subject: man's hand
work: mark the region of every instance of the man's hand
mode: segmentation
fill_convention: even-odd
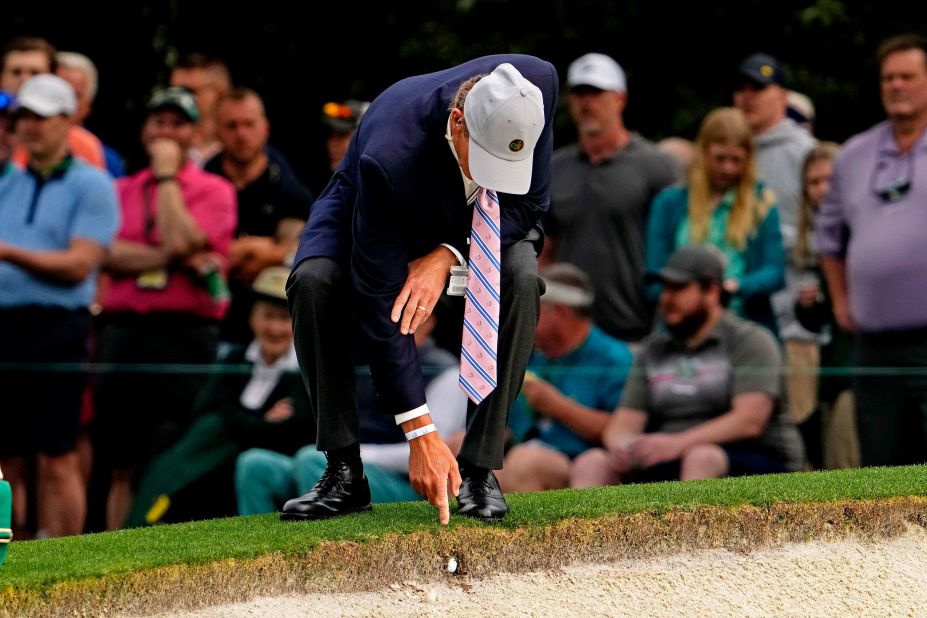
[[[449,493],[456,497],[459,491],[461,479],[457,462],[447,445],[442,441],[437,430],[414,439],[410,443],[409,477],[412,487],[431,504],[439,508],[439,521],[441,525],[448,525],[450,518]]]
[[[230,275],[246,283],[251,283],[261,271],[270,266],[283,264],[286,249],[283,245],[276,243],[272,238],[263,236],[248,236],[234,240],[230,246],[229,255],[229,269]]]
[[[533,377],[529,379],[526,373],[526,378],[523,384],[522,391],[529,406],[535,411],[540,414],[548,416],[553,416],[552,412],[563,397],[562,393],[555,387],[548,382],[532,374]]]
[[[636,435],[621,434],[613,437],[604,444],[611,463],[615,470],[620,475],[624,475],[635,467],[636,462],[632,453],[632,448],[635,442],[640,436]]]
[[[445,247],[440,246],[428,254],[409,263],[408,275],[404,286],[397,297],[391,312],[391,320],[395,323],[401,321],[400,330],[403,335],[414,333],[420,323],[430,316],[447,283],[451,266],[458,262],[452,252]]]
[[[159,177],[176,175],[180,169],[184,156],[184,154],[179,144],[171,139],[163,138],[158,138],[151,141],[147,146],[148,153],[150,157],[152,174]]]
[[[660,433],[643,434],[636,438],[630,449],[635,466],[639,468],[647,468],[661,463],[673,461],[681,458],[684,448],[679,434]]]
[[[267,422],[281,422],[290,418],[293,414],[293,408],[291,400],[289,398],[285,398],[278,401],[265,413],[263,418]]]
[[[847,302],[839,302],[834,299],[833,308],[833,312],[835,319],[840,327],[851,333],[855,333],[857,329],[857,326],[850,310],[849,303]]]

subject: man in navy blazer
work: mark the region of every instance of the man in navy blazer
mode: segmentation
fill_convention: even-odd
[[[359,454],[352,337],[360,326],[381,411],[395,416],[410,441],[410,480],[414,488],[439,508],[440,523],[449,522],[448,490],[458,497],[459,514],[498,522],[509,510],[491,470],[501,468],[507,413],[520,389],[533,342],[543,284],[537,276],[536,257],[543,240],[538,221],[549,205],[552,122],[560,84],[555,68],[544,60],[528,55],[504,54],[480,57],[447,70],[406,78],[389,87],[371,103],[338,170],[313,206],[297,252],[287,288],[300,365],[317,420],[317,448],[327,454],[329,468],[310,493],[287,502],[280,517],[285,520],[317,519],[370,509],[369,491]],[[501,217],[501,300],[498,353],[498,385],[479,405],[469,402],[467,435],[456,460],[431,425],[412,333],[434,308],[447,284],[450,268],[466,262],[475,195],[480,187],[498,192]],[[510,146],[520,140],[525,144],[520,153]]]

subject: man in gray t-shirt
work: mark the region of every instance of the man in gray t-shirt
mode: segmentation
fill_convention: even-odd
[[[589,274],[595,288],[594,320],[596,324],[612,336],[625,341],[638,341],[650,332],[653,320],[652,308],[643,295],[644,255],[644,230],[651,200],[662,189],[676,181],[675,162],[648,141],[624,127],[622,115],[627,99],[626,80],[621,68],[611,57],[591,52],[570,64],[567,76],[567,103],[578,133],[578,142],[555,150],[552,161],[551,206],[544,225],[548,240],[542,259],[543,263],[562,261],[573,263]]]
[[[722,303],[723,257],[709,247],[687,246],[678,250],[654,277],[664,284],[658,307],[667,329],[647,337],[636,356],[618,411],[612,417],[603,437],[604,448],[588,451],[574,462],[572,487],[598,486],[626,481],[684,480],[792,471],[802,468],[805,458],[799,433],[782,407],[783,389],[781,349],[769,331],[726,312]]]

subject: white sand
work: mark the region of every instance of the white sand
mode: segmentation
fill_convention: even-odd
[[[484,616],[642,616],[676,618],[680,616],[841,616],[927,616],[927,530],[913,527],[909,533],[897,539],[875,542],[855,541],[797,544],[739,554],[724,550],[704,550],[645,560],[631,560],[607,564],[578,564],[551,572],[500,574],[485,579],[451,578],[445,584],[407,582],[377,592],[275,597],[185,613],[163,614],[172,618],[312,616],[457,616],[470,618]]]

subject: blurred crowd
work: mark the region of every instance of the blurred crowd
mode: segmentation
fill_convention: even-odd
[[[561,68],[563,109],[575,125],[575,141],[555,145],[550,208],[544,217],[545,244],[537,262],[546,287],[529,370],[508,422],[506,459],[498,479],[505,492],[923,462],[927,456],[927,271],[919,257],[927,246],[927,187],[915,180],[927,162],[927,42],[910,34],[887,39],[878,52],[885,121],[841,144],[816,137],[814,102],[791,88],[788,68],[766,52],[731,59],[730,104],[705,115],[694,138],[648,139],[623,122],[632,87],[616,59],[593,51]],[[318,112],[327,129],[328,169],[298,172],[272,143],[262,94],[236,83],[223,60],[194,52],[177,60],[167,84],[153,86],[139,134],[148,164],[128,171],[123,156],[85,128],[100,78],[92,59],[32,36],[7,40],[0,59],[0,381],[4,395],[0,468],[14,489],[13,527],[21,539],[278,510],[285,498],[308,491],[326,465],[316,449],[310,399],[299,373],[285,288],[296,247],[318,191],[303,178],[327,178],[336,170],[369,104],[361,100],[332,101]],[[415,335],[435,424],[452,449],[458,448],[466,420],[466,397],[456,384],[460,335],[449,327],[459,306],[447,297]],[[367,368],[357,365],[363,460],[375,502],[417,499],[408,481],[408,445],[392,419],[379,413]]]

